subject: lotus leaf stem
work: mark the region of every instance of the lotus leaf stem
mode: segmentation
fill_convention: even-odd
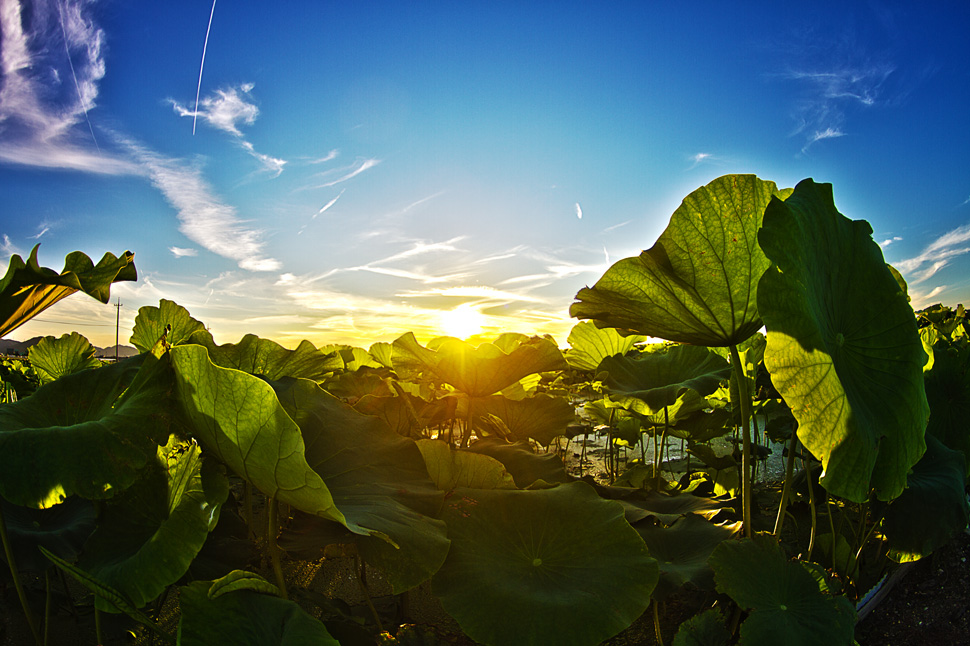
[[[50,571],[49,569],[44,572],[45,584],[45,612],[44,621],[43,642],[44,646],[48,646],[49,636],[49,626],[52,603],[52,586],[50,576]]]
[[[43,642],[39,632],[32,612],[28,603],[19,572],[9,540],[3,515],[1,508],[0,511],[0,539],[2,539],[3,548],[10,573],[12,579],[30,629],[38,646],[42,646]]]
[[[796,434],[793,430],[789,445],[785,477],[781,494],[781,499],[779,504],[779,508],[773,533],[776,537],[780,538],[786,512],[791,486],[791,481],[793,477],[795,457],[797,450],[798,439]]]
[[[806,558],[803,560],[811,561],[817,532],[817,511],[814,496],[814,484],[812,475],[807,460],[803,458],[803,465],[807,478],[809,496],[809,500],[811,516],[811,528]]]
[[[660,646],[664,646],[664,642],[662,637],[660,625],[660,621],[658,607],[659,606],[658,602],[655,598],[652,603],[653,609],[653,615],[655,632],[657,644]]]
[[[374,605],[366,583],[366,564],[361,560],[359,560],[359,555],[354,554],[356,563],[359,567],[354,568],[358,581],[360,587],[366,603],[373,617],[379,633],[384,631],[379,615]]]
[[[746,538],[753,537],[752,514],[751,467],[751,432],[749,427],[750,411],[750,403],[747,391],[747,383],[744,377],[741,361],[736,344],[730,346],[732,368],[737,381],[738,401],[741,413],[742,449],[741,477],[742,495],[742,520]]]
[[[277,585],[281,596],[284,600],[288,600],[288,596],[285,579],[282,571],[280,559],[280,549],[277,544],[277,534],[279,529],[278,520],[278,501],[274,498],[270,498],[268,502],[267,543],[269,554]]]
[[[101,611],[97,607],[95,604],[94,611],[95,629],[97,642],[99,645],[104,643],[102,631]]]

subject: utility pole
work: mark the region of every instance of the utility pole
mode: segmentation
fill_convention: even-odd
[[[115,360],[118,361],[119,357],[119,340],[120,318],[120,310],[122,306],[120,302],[120,297],[118,297],[116,305],[117,310],[116,317],[116,333],[115,356]]]

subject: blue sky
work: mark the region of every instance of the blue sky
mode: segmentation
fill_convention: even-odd
[[[140,281],[113,287],[126,331],[139,307],[173,299],[209,326],[220,343],[254,332],[292,346],[305,337],[316,343],[390,341],[409,329],[425,339],[441,330],[445,311],[477,312],[486,331],[550,332],[563,342],[572,323],[566,312],[577,290],[596,281],[611,263],[651,246],[684,195],[725,173],[754,173],[785,188],[807,177],[833,184],[837,207],[850,218],[869,220],[888,260],[905,273],[916,305],[970,302],[970,3],[819,2],[791,8],[775,3],[510,3],[245,2],[237,0],[150,3],[113,0],[0,0],[0,256],[25,255],[39,242],[41,263],[59,270],[68,251],[134,253]],[[12,334],[14,338],[79,330],[100,346],[114,343],[115,308],[75,295]]]

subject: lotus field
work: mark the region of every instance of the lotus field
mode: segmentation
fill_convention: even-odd
[[[477,345],[447,336],[422,344],[410,333],[368,349],[303,343],[293,350],[251,335],[221,346],[189,311],[169,300],[139,311],[130,340],[141,354],[103,366],[83,336],[48,337],[30,349],[28,361],[3,361],[0,417],[0,525],[9,578],[37,644],[44,644],[51,596],[71,579],[76,603],[94,608],[89,643],[102,643],[104,613],[125,614],[142,643],[281,645],[446,643],[434,626],[407,625],[407,596],[427,589],[468,640],[498,646],[594,646],[624,631],[646,613],[660,625],[664,602],[686,590],[705,591],[707,603],[677,629],[674,645],[852,644],[855,621],[893,568],[931,553],[968,525],[967,483],[970,442],[970,330],[962,306],[912,310],[903,278],[885,262],[868,223],[848,219],[835,208],[831,186],[806,179],[790,190],[750,175],[728,175],[688,194],[653,247],[611,266],[595,284],[579,291],[569,313],[578,320],[563,351],[552,338],[507,333]],[[111,283],[136,279],[132,253],[106,256],[96,265],[80,251],[70,254],[61,273],[41,266],[35,248],[26,262],[15,255],[0,285],[0,337],[77,290],[107,303]],[[612,460],[604,478],[568,474],[560,450],[597,431],[606,435],[609,449],[634,456],[622,470]],[[349,562],[369,612],[356,614],[344,599],[308,588],[294,572],[341,559]],[[757,483],[751,476],[768,441],[785,444],[785,476],[781,482]],[[402,601],[401,621],[383,619],[368,591],[376,576]],[[671,437],[682,442],[689,456],[685,467],[663,456]]]

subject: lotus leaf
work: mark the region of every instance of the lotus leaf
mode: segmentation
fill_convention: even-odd
[[[566,399],[544,394],[540,394],[535,396],[516,401],[499,395],[473,399],[469,404],[473,417],[485,415],[494,415],[502,420],[514,441],[534,440],[547,447],[555,438],[564,434],[567,426],[576,421],[574,409]]]
[[[787,560],[780,546],[771,535],[738,541],[724,541],[716,547],[709,561],[714,570],[717,590],[731,596],[741,607],[751,612],[741,627],[739,646],[773,646],[779,644],[802,646],[829,644],[849,644],[853,638],[855,611],[846,597],[823,595],[815,578],[798,563]]]
[[[126,614],[131,618],[171,641],[171,636],[163,631],[146,615],[137,609],[133,604],[124,594],[105,584],[84,571],[40,546],[39,550],[52,562],[63,571],[70,575],[95,595],[100,600],[106,602],[116,609]]]
[[[572,367],[582,370],[595,371],[604,358],[618,355],[623,356],[632,349],[636,343],[644,342],[648,338],[641,335],[632,335],[624,336],[620,334],[613,328],[601,328],[589,321],[579,323],[573,327],[568,336],[567,341],[570,347],[565,356],[567,363]]]
[[[132,484],[155,451],[156,441],[168,436],[171,415],[168,395],[171,379],[163,364],[153,357],[142,355],[97,370],[69,375],[40,388],[28,398],[0,407],[0,496],[17,505],[46,509],[74,494],[90,499],[110,498]]]
[[[193,318],[185,308],[170,300],[160,299],[159,307],[149,306],[141,307],[138,312],[130,341],[140,352],[149,352],[164,335],[169,346],[187,342],[193,334],[200,331],[205,332],[205,327],[203,323]]]
[[[416,442],[425,462],[428,472],[438,489],[449,492],[457,488],[482,489],[516,489],[515,482],[502,463],[486,455],[464,450],[457,451],[452,449],[448,443],[438,440],[423,439]]]
[[[414,442],[390,430],[377,418],[362,415],[308,380],[296,379],[274,383],[281,402],[301,428],[306,446],[306,461],[325,482],[348,524],[367,528],[379,535],[356,539],[358,549],[366,560],[385,571],[396,594],[426,581],[440,566],[448,550],[448,541],[443,523],[436,519],[444,495],[429,478],[423,457]]]
[[[882,521],[882,530],[888,540],[890,557],[899,562],[914,561],[927,555],[950,540],[954,534],[966,528],[970,517],[965,487],[966,459],[960,451],[949,449],[933,436],[928,435],[926,439],[927,451],[908,476],[906,490],[897,498],[890,502]]]
[[[941,340],[938,344],[938,351],[932,350],[936,360],[932,369],[925,374],[925,389],[931,412],[926,432],[928,436],[932,435],[948,447],[962,451],[970,463],[970,347],[966,344],[953,344],[952,346]],[[970,464],[968,464],[968,471],[966,475],[970,477]]]
[[[673,639],[673,646],[726,646],[730,643],[731,635],[725,624],[725,619],[719,608],[712,608],[694,616],[682,623]]]
[[[348,522],[334,503],[331,493],[321,478],[307,463],[304,453],[304,441],[299,428],[282,407],[272,387],[261,378],[236,370],[217,366],[209,360],[207,351],[202,345],[176,345],[169,352],[175,371],[179,399],[191,424],[193,436],[201,443],[205,451],[217,457],[235,473],[251,483],[269,497],[276,498],[308,513],[346,524],[353,531],[365,534],[368,530]]]
[[[446,339],[436,351],[420,345],[410,331],[394,341],[393,367],[401,378],[417,377],[423,373],[452,386],[469,397],[483,397],[497,393],[525,377],[535,373],[561,369],[566,366],[562,353],[554,342],[547,338],[533,337],[515,347],[508,353],[492,343],[484,343],[476,347],[456,339]]]
[[[106,252],[96,267],[88,256],[79,251],[72,252],[66,256],[64,270],[59,274],[51,269],[40,266],[37,257],[38,245],[34,245],[26,264],[18,254],[11,256],[7,272],[0,281],[0,338],[5,336],[21,325],[58,301],[78,291],[82,291],[103,303],[109,302],[111,283],[138,280],[132,253],[127,250],[120,258]]]
[[[603,380],[611,399],[643,415],[652,415],[673,404],[689,389],[701,396],[711,395],[730,375],[730,367],[726,360],[704,347],[679,345],[672,347],[665,352],[648,353],[637,356],[607,357],[601,362],[599,370],[609,373]]]
[[[627,510],[627,520],[634,524],[648,517],[654,517],[666,525],[671,525],[685,515],[696,514],[709,520],[728,507],[726,502],[686,493],[666,494],[658,491],[638,492],[636,496],[630,496],[625,492],[619,491],[615,488],[601,488],[597,489],[606,497],[615,497],[620,494],[626,495],[623,502]]]
[[[222,474],[210,474],[208,487],[203,486],[201,451],[197,444],[180,441],[173,436],[166,446],[158,448],[157,460],[147,469],[141,479],[103,507],[97,529],[87,543],[77,565],[103,583],[119,591],[137,607],[141,607],[159,596],[165,589],[183,576],[202,547],[229,492],[228,483]]]
[[[210,359],[214,364],[227,368],[232,368],[273,381],[284,377],[303,378],[314,380],[322,380],[337,370],[344,369],[344,361],[336,354],[324,354],[308,341],[302,341],[295,350],[289,350],[271,340],[263,339],[251,334],[245,335],[238,344],[216,345],[208,332],[203,330],[192,334],[191,342],[200,344],[207,348]]]
[[[773,266],[763,276],[758,293],[759,307],[769,330],[765,361],[773,382],[798,420],[798,438],[825,466],[821,483],[829,492],[856,502],[864,502],[874,487],[880,500],[892,500],[904,490],[907,473],[926,449],[923,438],[929,411],[923,384],[922,368],[926,359],[911,308],[885,263],[868,222],[848,220],[835,209],[831,184],[816,184],[811,179],[801,181],[788,201],[773,200],[767,209],[759,239]]]
[[[63,376],[84,370],[100,367],[101,363],[95,356],[96,350],[86,338],[75,332],[70,334],[66,334],[58,339],[46,336],[28,350],[28,357],[42,384],[53,381]]]
[[[457,397],[444,397],[428,401],[403,391],[397,397],[381,397],[367,394],[354,404],[355,409],[364,414],[378,417],[399,434],[408,437],[421,437],[425,429],[447,424],[456,418]]]
[[[373,343],[368,350],[368,354],[383,367],[389,368],[393,368],[393,346],[391,343],[381,342]]]
[[[490,456],[501,462],[514,479],[517,487],[524,488],[531,486],[540,481],[547,483],[561,483],[570,481],[561,458],[553,452],[538,456],[527,441],[510,444],[505,440],[494,438],[487,438],[474,442],[468,450]]]
[[[648,553],[641,539],[623,518],[622,507],[599,497],[587,484],[577,482],[543,490],[456,490],[446,505],[444,515],[453,544],[444,565],[432,580],[433,589],[445,608],[473,640],[497,646],[522,646],[546,644],[593,646],[626,628],[645,611],[658,577],[657,563]]]
[[[13,505],[0,498],[1,513],[18,569],[42,572],[51,566],[50,561],[37,549],[40,545],[63,558],[73,561],[87,539],[95,529],[95,510],[92,501],[73,496],[49,509],[34,509]]]
[[[339,646],[339,642],[332,637],[322,623],[308,614],[295,603],[251,589],[227,591],[220,581],[196,581],[180,589],[179,646],[211,646],[215,644],[230,644],[234,646]],[[226,577],[237,576],[233,572]]]
[[[651,554],[658,561],[660,573],[659,581],[652,596],[660,602],[687,583],[706,590],[712,590],[714,586],[713,571],[708,564],[708,559],[718,544],[737,535],[742,527],[740,522],[716,525],[693,513],[681,518],[668,528],[645,524],[636,528]]]
[[[593,287],[581,289],[569,310],[572,317],[594,320],[597,325],[617,328],[622,331],[704,346],[727,346],[741,343],[763,326],[756,301],[758,282],[770,263],[758,245],[757,236],[765,209],[773,195],[779,194],[776,185],[751,175],[728,175],[716,179],[686,197],[653,247],[635,257],[623,259],[611,266]]]

